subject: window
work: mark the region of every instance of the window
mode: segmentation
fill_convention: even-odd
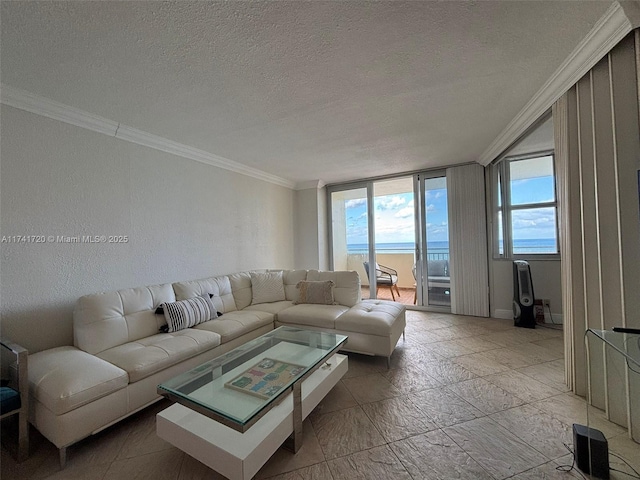
[[[494,174],[493,178],[495,198],[494,205],[494,257],[501,258],[533,257],[538,258],[546,257],[553,258],[558,255],[557,210],[553,151],[524,156],[506,157],[493,167]]]

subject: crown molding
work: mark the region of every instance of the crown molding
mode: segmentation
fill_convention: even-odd
[[[190,146],[161,137],[90,113],[27,91],[7,85],[0,84],[0,102],[9,106],[86,129],[157,150],[210,165],[291,189],[295,188],[295,183],[291,181]]]
[[[321,180],[311,180],[313,181],[308,181],[296,183],[295,187],[293,188],[296,190],[317,189],[321,189],[326,186],[325,182]]]
[[[485,166],[495,159],[524,134],[529,127],[552,106],[554,102],[564,94],[634,28],[619,2],[614,2],[567,58],[525,106],[481,155],[478,162]]]
[[[115,136],[119,123],[49,99],[9,85],[0,84],[0,99],[1,103],[9,106],[52,119],[57,120],[83,128],[110,136]]]
[[[159,136],[121,124],[118,129],[114,137],[171,154],[221,168],[291,189],[295,186],[294,182],[267,173],[262,171],[193,147],[166,139],[166,138]]]

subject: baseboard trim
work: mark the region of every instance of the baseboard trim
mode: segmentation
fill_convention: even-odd
[[[510,310],[504,309],[496,309],[493,314],[492,316],[493,318],[506,319],[513,319],[513,310],[509,309]]]
[[[550,325],[563,325],[563,315],[560,313],[553,313],[553,323],[549,314],[550,313],[545,313],[545,324]],[[505,319],[513,319],[513,311],[505,309],[496,309],[491,316],[494,318]]]

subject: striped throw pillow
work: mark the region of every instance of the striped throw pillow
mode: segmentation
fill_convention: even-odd
[[[188,328],[207,321],[217,318],[216,308],[208,296],[198,296],[185,300],[163,304],[164,314],[167,324],[167,332],[173,332]]]

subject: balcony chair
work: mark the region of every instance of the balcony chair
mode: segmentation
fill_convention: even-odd
[[[0,420],[10,416],[18,415],[18,437],[17,460],[20,463],[28,457],[29,451],[28,410],[28,372],[27,367],[28,351],[22,347],[2,337],[0,344],[2,348],[3,358],[10,353],[16,358],[3,366],[2,371],[8,378],[2,380],[0,388]]]
[[[400,298],[400,293],[397,286],[398,276],[396,270],[376,263],[376,283],[379,288],[381,285],[388,286],[391,292],[392,298],[395,302],[394,286],[399,298]],[[369,272],[369,262],[362,262],[371,285],[371,276]],[[377,297],[377,290],[376,295]]]

